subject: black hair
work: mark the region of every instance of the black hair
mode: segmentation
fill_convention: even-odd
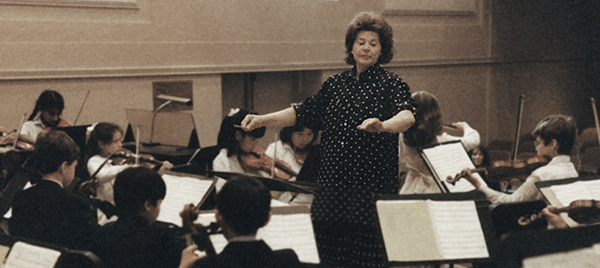
[[[532,132],[532,136],[535,138],[539,136],[544,142],[544,145],[548,145],[553,139],[556,140],[559,146],[558,151],[559,154],[564,154],[569,155],[576,141],[577,129],[576,123],[573,117],[559,114],[557,115],[551,115],[541,120]]]
[[[222,216],[227,225],[231,227],[236,234],[241,235],[252,235],[256,233],[258,229],[265,225],[269,221],[271,196],[269,190],[258,180],[254,178],[244,176],[240,176],[229,179],[218,193],[216,199],[216,208]]]
[[[292,141],[292,134],[295,132],[300,132],[304,130],[304,128],[306,128],[310,129],[314,136],[310,144],[313,144],[318,138],[318,132],[316,129],[312,129],[301,125],[295,124],[297,125],[282,128],[279,133],[279,139],[280,139],[282,143],[284,143],[288,144],[294,148]]]
[[[44,111],[49,111],[53,109],[57,109],[62,112],[64,109],[64,100],[61,94],[56,91],[52,90],[44,90],[40,95],[37,100],[34,108],[31,114],[28,119],[29,121],[34,119],[37,114]]]
[[[134,167],[123,170],[118,174],[114,183],[114,199],[117,215],[120,217],[130,217],[135,216],[143,210],[145,202],[148,201],[153,205],[157,205],[158,201],[165,198],[166,192],[166,185],[161,176],[155,171],[145,167]]]
[[[257,128],[249,132],[247,132],[238,127],[247,114],[257,114],[256,112],[245,109],[241,109],[233,114],[227,116],[222,120],[219,133],[218,138],[217,144],[220,149],[225,148],[227,149],[228,156],[231,156],[235,154],[239,153],[239,146],[238,142],[235,137],[235,135],[238,131],[244,138],[247,134],[248,135],[255,138],[261,138],[265,135],[266,127]]]

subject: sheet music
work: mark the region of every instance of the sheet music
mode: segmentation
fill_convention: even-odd
[[[377,212],[386,253],[389,261],[415,261],[438,260],[442,258],[437,249],[435,235],[427,203],[421,200],[391,200],[381,201],[376,201]]]
[[[442,144],[428,148],[422,149],[433,170],[437,175],[440,180],[444,183],[450,192],[467,192],[475,189],[469,182],[463,179],[458,181],[453,185],[445,182],[446,176],[454,176],[459,173],[465,168],[475,168],[465,149],[461,142],[454,142],[452,143]],[[484,184],[483,179],[476,173],[472,174]]]
[[[430,211],[433,221],[433,226],[437,237],[438,247],[442,254],[443,259],[478,258],[484,258],[489,257],[485,240],[475,205],[474,201],[434,201],[428,200]]]
[[[421,200],[378,200],[376,205],[386,252],[390,262],[407,262],[485,258],[489,257],[487,246],[474,201],[443,201]]]
[[[594,196],[587,187],[589,186],[582,181],[577,181],[572,183],[559,185],[554,185],[550,186],[550,190],[551,189],[562,206],[567,207],[572,201],[584,199],[596,199],[600,198],[600,196]]]
[[[318,253],[311,219],[309,213],[296,213],[294,214],[273,214],[268,224],[257,232],[257,239],[263,239],[273,250],[288,249],[292,249],[297,254],[300,261],[304,263],[320,263],[320,259]],[[216,252],[219,253],[224,249],[228,242],[222,234],[209,236]],[[201,214],[195,222],[200,223],[206,226],[210,223],[216,221],[214,216],[211,212],[210,214]]]
[[[300,214],[279,215],[273,214],[268,224],[257,232],[257,239],[263,239],[273,250],[292,248],[297,255],[300,261],[304,263],[320,263],[319,257],[310,214],[306,213],[298,213]]]
[[[167,190],[166,195],[161,206],[161,211],[157,219],[160,221],[172,223],[181,227],[182,225],[181,219],[179,214],[186,204],[192,204],[197,205],[209,191],[209,190],[213,183],[213,180],[204,180],[193,177],[177,176],[170,174],[165,174],[161,176],[165,182]]]
[[[60,251],[55,250],[29,244],[20,241],[15,243],[12,247],[4,265],[4,268],[53,268],[61,254]]]

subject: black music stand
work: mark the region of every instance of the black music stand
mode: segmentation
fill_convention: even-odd
[[[87,169],[85,159],[87,151],[87,130],[92,125],[77,125],[79,126],[60,127],[54,129],[65,132],[78,146],[80,150],[80,155],[76,169],[76,177],[80,178],[80,182],[88,180],[90,175]]]
[[[385,242],[384,234],[381,228],[379,229],[381,242],[384,246],[384,250],[383,254],[388,258],[388,266],[420,265],[424,264],[435,265],[460,263],[473,262],[487,263],[495,258],[495,255],[498,241],[489,214],[489,202],[481,192],[466,192],[464,193],[423,194],[407,195],[396,195],[392,194],[386,195],[374,195],[374,202],[376,205],[378,201],[392,201],[396,200],[415,201],[431,200],[440,201],[471,201],[475,202],[477,217],[481,226],[487,250],[489,256],[484,258],[466,258],[444,259],[428,259],[403,261],[401,260],[389,260],[387,251],[385,248]],[[402,234],[405,230],[398,230],[397,234]],[[378,226],[382,225],[378,216]],[[408,241],[398,241],[398,243],[405,243]],[[378,210],[378,215],[381,213]]]
[[[563,229],[543,230],[509,233],[499,242],[498,253],[497,263],[496,267],[509,268],[518,268],[522,267],[523,260],[528,257],[537,256],[567,251],[589,247],[600,242],[600,225],[594,225],[580,227]]]

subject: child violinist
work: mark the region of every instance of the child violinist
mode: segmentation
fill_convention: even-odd
[[[437,185],[431,173],[419,155],[417,149],[421,147],[456,140],[460,140],[467,150],[473,149],[480,144],[480,136],[478,132],[465,122],[457,122],[452,125],[464,133],[462,137],[453,136],[443,131],[442,124],[442,114],[436,97],[432,94],[426,91],[419,91],[413,93],[411,97],[415,102],[417,108],[416,112],[419,119],[416,124],[400,135],[399,150],[399,171],[405,173],[404,182],[401,187],[399,193],[404,194],[438,193],[441,191]]]
[[[44,90],[37,99],[35,106],[27,122],[24,123],[20,133],[28,136],[35,142],[39,133],[43,132],[55,127],[67,127],[71,124],[61,118],[64,107],[64,100],[62,96],[59,92],[52,90]],[[35,118],[39,113],[39,118]]]
[[[227,172],[242,173],[260,176],[268,176],[266,170],[269,168],[258,161],[259,159],[252,154],[258,146],[257,141],[265,135],[266,128],[259,128],[250,132],[246,132],[242,128],[238,127],[243,119],[248,114],[256,114],[255,112],[244,109],[232,109],[229,115],[222,120],[218,137],[217,145],[220,149],[219,153],[213,161],[213,170]]]
[[[572,117],[564,115],[550,115],[539,122],[533,131],[532,134],[535,139],[535,147],[538,155],[550,159],[550,162],[546,165],[538,168],[531,173],[520,187],[513,194],[508,194],[496,191],[481,183],[473,177],[471,172],[468,168],[463,170],[453,178],[449,176],[446,180],[451,183],[456,181],[461,178],[465,178],[479,191],[483,192],[491,203],[503,203],[542,200],[543,197],[536,187],[534,182],[578,177],[577,171],[569,156],[574,145],[577,131],[576,122]]]
[[[311,146],[313,146],[317,143],[318,137],[318,131],[310,128],[299,125],[294,125],[296,126],[284,127],[279,133],[279,140],[270,144],[267,148],[265,152],[268,156],[289,165],[290,169],[296,173],[300,172],[307,157],[311,150]],[[308,204],[312,201],[312,197],[303,195],[295,195],[289,192],[285,192],[278,198],[280,201],[288,203],[292,201],[296,203]],[[291,177],[289,181],[295,181],[297,177]]]
[[[90,157],[87,162],[87,168],[90,175],[96,174],[95,178],[98,180],[98,187],[96,193],[98,199],[108,201],[114,204],[113,189],[114,181],[118,173],[130,167],[134,166],[134,164],[119,164],[110,160],[106,161],[108,157],[115,153],[128,151],[122,148],[123,130],[119,125],[113,123],[101,122],[94,126],[88,141],[88,154]],[[172,164],[165,160],[159,169],[164,170],[172,167]],[[101,167],[102,163],[105,165]]]

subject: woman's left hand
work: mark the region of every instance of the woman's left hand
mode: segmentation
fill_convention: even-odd
[[[383,132],[385,131],[384,129],[383,122],[382,122],[377,118],[369,118],[365,120],[364,120],[361,125],[358,126],[357,129],[373,133]]]

